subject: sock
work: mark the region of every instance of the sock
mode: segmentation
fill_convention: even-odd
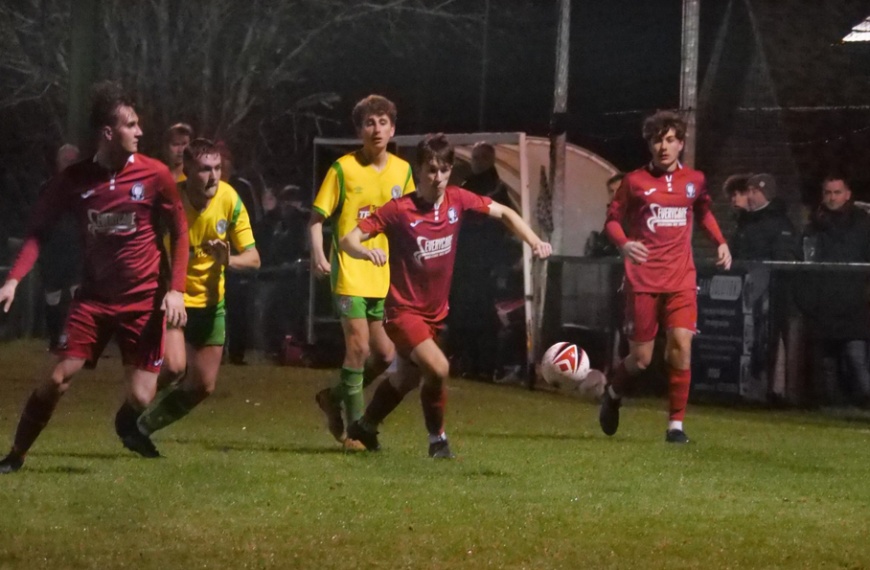
[[[624,393],[627,382],[630,375],[625,366],[625,361],[621,360],[609,379],[609,389],[611,390],[610,395],[618,399]]]
[[[436,435],[430,434],[429,433],[428,440],[431,445],[432,444],[442,441],[447,441],[446,431],[441,433]]]
[[[141,411],[137,409],[128,401],[125,401],[118,410],[114,420],[116,433],[120,436],[136,431],[136,421]]]
[[[669,419],[673,421],[683,421],[685,414],[685,410],[688,402],[691,378],[691,371],[678,369],[668,366],[667,371],[669,382]]]
[[[184,417],[200,403],[205,399],[200,394],[186,390],[180,386],[172,386],[160,392],[154,400],[138,418],[136,425],[140,432],[149,436],[155,432],[168,426]]]
[[[13,447],[10,453],[23,458],[49,421],[60,398],[60,393],[56,397],[42,398],[34,391],[27,400],[16,430]]]
[[[674,420],[670,420],[668,426],[668,430],[676,430],[683,431],[683,423],[682,421]]]
[[[420,395],[425,425],[429,434],[437,436],[444,432],[444,413],[447,396],[445,382],[429,383],[424,381]]]
[[[343,403],[345,410],[346,420],[348,424],[358,420],[362,415],[365,407],[365,403],[363,391],[363,370],[343,367],[340,373],[340,381],[338,385],[334,386],[330,392],[332,398]]]
[[[384,362],[380,359],[368,358],[363,371],[363,390],[367,387],[389,368],[390,363]]]
[[[390,381],[385,381],[379,384],[369,404],[361,421],[364,427],[376,428],[399,404],[405,396],[397,390]]]

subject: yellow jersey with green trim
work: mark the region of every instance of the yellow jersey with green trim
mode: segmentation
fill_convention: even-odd
[[[357,158],[357,153],[350,153],[338,159],[328,171],[314,201],[313,208],[330,222],[332,231],[331,241],[332,289],[335,294],[362,297],[385,298],[389,288],[389,266],[378,267],[367,260],[356,260],[338,248],[338,241],[382,205],[393,199],[414,191],[415,187],[409,163],[390,153],[383,169],[379,171],[374,166],[361,164]],[[380,248],[389,254],[388,238],[382,234],[362,243],[369,249]]]
[[[255,242],[248,213],[237,192],[227,182],[219,181],[216,193],[201,212],[191,206],[187,193],[187,183],[183,182],[178,184],[187,219],[190,243],[190,249],[184,298],[186,307],[199,308],[215,306],[224,299],[225,289],[224,267],[202,248],[211,240],[229,241],[232,250],[240,252],[255,246]]]

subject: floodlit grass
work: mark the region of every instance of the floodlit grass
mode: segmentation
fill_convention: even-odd
[[[686,429],[695,442],[684,448],[664,444],[665,415],[661,401],[629,401],[619,433],[611,439],[598,432],[596,407],[572,397],[456,380],[451,384],[447,428],[458,460],[437,462],[426,458],[427,445],[416,393],[407,399],[382,429],[383,452],[347,454],[335,447],[323,426],[312,396],[335,377],[332,372],[263,366],[225,367],[215,396],[189,417],[154,437],[166,459],[143,460],[124,450],[113,434],[112,419],[121,397],[118,360],[109,358],[93,373],[82,372],[19,473],[0,477],[0,568],[313,568],[533,568],[870,568],[870,426],[792,412],[738,411],[707,407],[691,407]],[[0,346],[0,422],[7,446],[24,400],[47,360],[41,343],[19,342]]]

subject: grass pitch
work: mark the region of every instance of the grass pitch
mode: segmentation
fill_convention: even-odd
[[[409,397],[383,427],[381,453],[344,453],[330,441],[312,396],[335,378],[334,372],[253,365],[223,368],[217,393],[192,415],[154,437],[165,459],[143,460],[124,450],[113,434],[112,419],[122,394],[118,359],[106,358],[95,372],[81,373],[19,473],[0,477],[0,568],[283,568],[323,569],[479,568],[870,568],[870,424],[828,419],[796,412],[744,411],[692,406],[686,426],[693,443],[683,448],[665,445],[665,415],[662,401],[628,401],[619,433],[611,439],[598,432],[596,406],[566,396],[456,380],[450,386],[448,431],[457,461],[430,461],[416,393]],[[7,447],[23,403],[48,360],[41,342],[18,342],[0,346],[0,420]]]

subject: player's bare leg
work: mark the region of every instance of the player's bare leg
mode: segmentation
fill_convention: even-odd
[[[156,458],[160,455],[150,438],[139,431],[136,424],[137,418],[145,408],[154,398],[156,392],[158,373],[140,369],[134,366],[126,366],[125,371],[128,389],[125,400],[115,416],[115,427],[116,433],[126,448],[146,458]]]
[[[159,392],[181,381],[186,374],[187,362],[186,346],[183,328],[167,327],[164,336],[164,359],[162,367],[158,377],[157,385]]]
[[[180,383],[161,392],[155,400],[138,418],[137,425],[140,432],[149,436],[186,416],[191,411],[213,393],[215,389],[223,352],[223,346],[211,345],[195,348],[188,344],[189,362],[188,373]]]
[[[444,427],[444,415],[447,395],[446,384],[449,373],[449,361],[434,340],[429,339],[416,346],[411,354],[412,361],[419,367],[423,378],[420,395],[424,418],[429,440],[429,456],[434,458],[447,459],[455,457],[449,447],[447,436]]]
[[[395,358],[395,348],[385,331],[382,320],[376,320],[374,321],[369,321],[370,355],[365,364],[363,376],[363,389],[368,386],[382,374],[387,370]]]
[[[19,470],[23,464],[27,453],[50,419],[60,399],[69,387],[73,376],[84,366],[84,359],[62,358],[56,362],[47,380],[41,383],[32,393],[26,403],[17,427],[12,448],[7,456],[0,463],[0,474],[13,472]]]
[[[665,351],[669,388],[669,422],[666,437],[666,442],[683,444],[688,443],[689,439],[683,429],[683,421],[689,396],[691,377],[691,345],[694,332],[684,328],[674,328],[667,331],[667,342]]]
[[[630,341],[630,351],[628,356],[622,360],[610,376],[608,384],[603,395],[599,412],[599,421],[602,431],[607,435],[614,435],[618,429],[619,421],[619,409],[621,405],[621,399],[629,378],[638,374],[647,368],[651,362],[654,349],[654,340],[642,342],[636,342]]]

